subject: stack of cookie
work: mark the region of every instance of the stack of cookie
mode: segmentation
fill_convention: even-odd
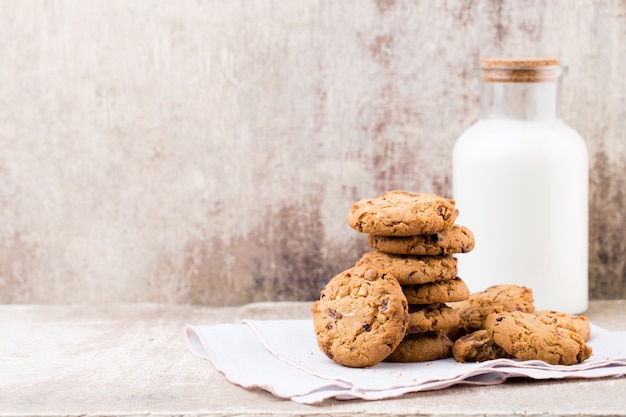
[[[458,215],[454,201],[432,194],[420,194],[403,191],[390,191],[377,198],[361,200],[354,204],[347,217],[348,224],[359,232],[369,234],[369,244],[375,250],[362,255],[354,267],[335,276],[321,293],[320,299],[314,303],[312,310],[317,340],[321,350],[338,363],[353,367],[371,366],[383,360],[399,362],[428,361],[452,356],[453,343],[447,336],[448,331],[459,326],[459,314],[446,303],[467,300],[470,294],[466,284],[457,275],[457,259],[452,255],[471,251],[475,245],[471,230],[453,223]]]
[[[456,275],[458,260],[450,255],[434,256],[400,255],[373,251],[364,254],[356,265],[375,267],[394,276],[400,284],[408,305],[409,321],[405,335],[399,346],[386,360],[397,362],[419,362],[439,359],[451,356],[453,342],[449,339],[447,332],[457,327],[460,319],[459,313],[447,305],[448,302],[464,300],[469,297],[469,290],[463,281]]]
[[[399,347],[385,360],[399,362],[417,362],[433,360],[451,356],[453,342],[447,337],[447,331],[459,325],[459,314],[446,303],[466,300],[470,294],[468,287],[457,274],[457,259],[453,255],[471,251],[474,246],[473,235],[469,229],[454,223],[458,214],[454,201],[432,194],[420,194],[403,191],[390,191],[377,198],[360,200],[352,206],[347,219],[349,225],[356,230],[369,235],[369,243],[375,251],[364,253],[356,264],[372,266],[391,274],[399,281],[408,303],[410,319],[406,334]]]

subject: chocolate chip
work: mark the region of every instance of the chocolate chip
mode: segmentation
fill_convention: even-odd
[[[324,346],[322,349],[325,354],[331,359],[333,359],[334,356],[331,351],[327,346]]]
[[[438,212],[442,218],[442,219],[446,221],[450,219],[451,214],[445,207],[441,206],[438,207]]]
[[[440,240],[439,235],[435,233],[436,234],[431,234],[426,236],[426,241],[429,243],[438,243]]]
[[[327,308],[327,315],[331,318],[336,319],[340,319],[342,318],[342,314],[334,309],[329,308],[328,310]]]
[[[501,322],[503,319],[503,317],[501,316],[499,318],[498,316],[495,320],[498,322]]]

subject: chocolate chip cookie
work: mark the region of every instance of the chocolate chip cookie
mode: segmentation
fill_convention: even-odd
[[[447,330],[458,326],[459,320],[459,316],[457,312],[444,303],[434,303],[425,305],[409,305],[409,325],[407,329],[407,334],[423,333],[423,332]]]
[[[490,336],[487,330],[482,329],[463,336],[455,341],[452,350],[453,356],[457,362],[481,362],[494,359],[503,358],[512,358],[512,355],[508,354],[505,350],[496,344]]]
[[[357,261],[356,265],[370,265],[393,275],[401,285],[419,284],[454,279],[458,274],[457,259],[450,255],[446,256],[426,256],[398,255],[390,254],[378,251],[371,251],[363,254],[361,258]]]
[[[384,360],[388,362],[401,362],[405,363],[412,362],[423,362],[447,358],[452,356],[452,350],[453,344],[447,336],[441,332],[426,332],[428,333],[413,334],[407,335],[396,349]]]
[[[583,315],[573,315],[552,310],[542,310],[532,312],[536,315],[546,317],[554,322],[559,326],[579,333],[585,341],[589,340],[591,334],[589,321],[587,317]]]
[[[406,297],[409,304],[422,304],[445,303],[457,301],[466,300],[470,295],[469,289],[465,283],[459,276],[451,280],[415,285],[405,285],[401,287]]]
[[[578,333],[559,326],[549,318],[519,311],[490,314],[485,321],[485,328],[494,342],[509,354],[520,360],[541,360],[553,365],[570,365],[580,363],[589,358],[592,354],[592,350]]]
[[[483,291],[471,294],[467,300],[458,302],[451,303],[450,306],[460,314],[460,326],[467,333],[484,328],[484,321],[489,314],[502,311],[521,311],[526,313],[530,313],[534,311],[534,301],[531,289],[523,286],[502,284],[489,287]]]
[[[464,226],[454,224],[449,227],[432,234],[409,236],[392,236],[370,235],[368,241],[369,245],[373,248],[379,251],[393,254],[408,255],[449,255],[469,252],[473,250],[475,243],[474,236],[470,229]]]
[[[393,276],[370,266],[356,266],[338,274],[330,280],[321,293],[320,299],[315,301],[311,309],[312,313],[317,342],[321,350],[331,359],[340,364],[350,367],[366,367],[374,365],[386,358],[397,347],[404,337],[409,323],[408,303],[400,285]]]
[[[348,224],[356,230],[363,233],[386,236],[408,236],[426,234],[432,234],[451,225],[456,219],[458,212],[455,208],[455,201],[432,194],[415,193],[399,190],[385,192],[382,196],[374,198],[365,198],[360,200],[353,205],[347,217]]]

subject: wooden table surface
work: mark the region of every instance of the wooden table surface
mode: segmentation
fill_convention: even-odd
[[[458,386],[439,391],[408,394],[399,398],[380,401],[327,401],[318,405],[304,405],[277,398],[260,389],[247,390],[230,383],[210,363],[195,356],[189,351],[184,338],[184,326],[188,324],[210,324],[237,321],[244,318],[263,319],[286,319],[309,318],[310,302],[253,303],[239,307],[210,307],[150,304],[100,305],[0,305],[0,416],[247,416],[270,415],[316,416],[327,415],[409,415],[442,416],[457,415],[524,416],[593,415],[626,416],[626,377],[589,380],[536,381],[516,378],[500,385],[483,387]],[[611,330],[626,330],[626,300],[614,301],[592,301],[586,315],[596,324]]]

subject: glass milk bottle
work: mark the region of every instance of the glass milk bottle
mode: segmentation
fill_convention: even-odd
[[[460,136],[453,149],[453,195],[460,213],[457,222],[471,229],[476,241],[475,249],[458,261],[459,273],[473,293],[495,284],[516,284],[533,289],[536,309],[551,309],[574,314],[583,313],[588,307],[588,155],[585,143],[579,134],[559,117],[558,98],[561,80],[567,69],[555,59],[482,60],[480,70],[480,119]]]

